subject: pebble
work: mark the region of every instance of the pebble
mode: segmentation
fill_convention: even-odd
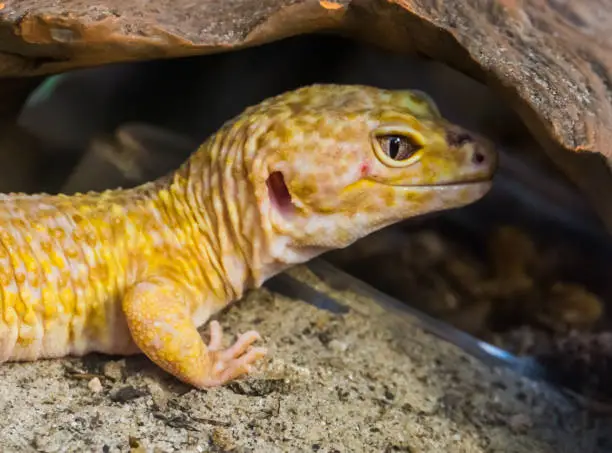
[[[123,361],[110,361],[105,364],[103,370],[103,374],[110,379],[116,381],[120,381],[123,376],[123,370],[125,362]]]
[[[100,393],[103,389],[102,383],[98,377],[93,377],[88,383],[88,387],[92,392],[96,393]]]
[[[211,438],[212,443],[217,447],[221,448],[224,451],[229,451],[235,449],[235,443],[230,432],[222,428],[217,427],[213,431]]]
[[[348,348],[348,344],[334,339],[335,340],[331,340],[328,344],[328,347],[332,350],[338,352],[345,352]]]

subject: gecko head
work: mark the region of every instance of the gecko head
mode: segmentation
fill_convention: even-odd
[[[271,239],[272,255],[293,262],[300,262],[330,249],[346,247],[358,239],[393,223],[427,213],[463,206],[482,198],[490,188],[497,160],[493,146],[489,141],[445,120],[432,100],[421,92],[404,90],[388,90],[356,85],[313,85],[275,97],[258,106],[265,115],[265,126],[257,141],[257,158],[253,159],[250,170],[264,225]]]

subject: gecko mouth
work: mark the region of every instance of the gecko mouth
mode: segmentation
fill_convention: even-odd
[[[475,186],[481,185],[492,184],[492,178],[481,178],[479,179],[467,180],[456,182],[445,182],[433,184],[409,184],[405,185],[397,184],[390,184],[378,181],[374,181],[380,184],[392,187],[401,188],[429,189],[438,188],[443,188],[447,189],[460,188]]]
[[[441,188],[439,187],[448,188],[458,188],[488,184],[492,184],[492,179],[481,178],[483,179],[478,179],[462,181],[458,182],[450,182],[434,184],[420,184],[405,186],[399,186],[402,187],[430,188]]]

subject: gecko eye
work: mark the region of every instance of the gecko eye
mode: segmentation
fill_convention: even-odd
[[[386,135],[378,138],[384,153],[394,160],[401,161],[409,158],[421,148],[421,145],[408,137],[397,135]]]
[[[377,144],[376,149],[380,159],[387,165],[394,166],[404,166],[413,162],[414,158],[423,147],[422,142],[417,137],[407,134],[399,134],[395,133],[391,134],[380,135],[376,137]]]

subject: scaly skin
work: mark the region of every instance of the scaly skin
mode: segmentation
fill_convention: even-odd
[[[212,321],[210,344],[206,345],[196,330],[213,314],[280,271],[335,248],[345,247],[363,236],[398,221],[424,213],[462,206],[479,199],[489,190],[497,159],[490,143],[443,120],[432,101],[418,92],[382,90],[363,86],[315,85],[277,96],[252,107],[222,127],[175,173],[137,188],[75,195],[0,195],[0,361],[31,360],[97,352],[126,355],[142,352],[169,373],[198,388],[217,386],[248,372],[251,365],[265,355],[265,348],[251,346],[260,337],[254,330],[241,335],[232,347],[222,350],[220,325]],[[395,156],[397,139],[385,140],[385,133],[401,137],[399,144],[416,143],[422,148],[416,154]]]

